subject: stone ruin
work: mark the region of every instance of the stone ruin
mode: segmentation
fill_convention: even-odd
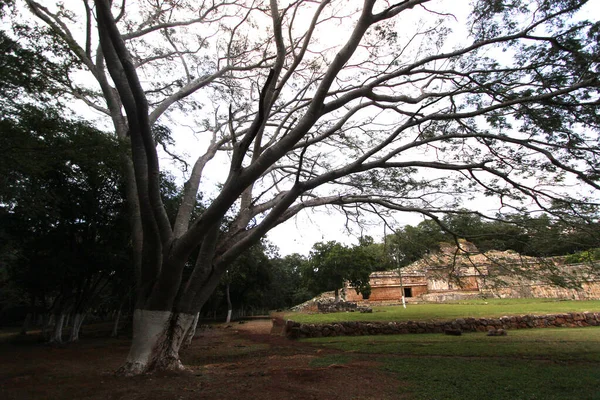
[[[335,299],[329,298],[318,300],[317,305],[318,312],[324,313],[347,312],[357,312],[368,313],[372,312],[371,307],[367,306],[360,306],[355,302],[346,301],[340,300],[336,301]]]

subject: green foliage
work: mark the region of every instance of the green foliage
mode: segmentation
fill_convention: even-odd
[[[5,263],[10,272],[11,280],[28,293],[39,298],[62,292],[68,293],[93,275],[100,273],[107,279],[118,268],[123,268],[130,260],[127,254],[128,231],[123,194],[119,189],[121,177],[118,159],[121,149],[118,143],[83,122],[66,120],[56,113],[26,107],[13,119],[0,119],[0,128],[5,133],[1,140],[6,149],[13,150],[0,163],[1,186],[0,193],[0,218],[10,251]]]
[[[427,253],[438,250],[441,242],[453,242],[459,238],[463,238],[474,244],[482,252],[493,250],[503,251],[511,250],[524,255],[542,257],[564,255],[588,249],[594,246],[600,238],[600,226],[595,223],[584,224],[571,222],[565,219],[551,218],[547,213],[538,216],[520,215],[501,216],[502,221],[486,220],[476,214],[464,210],[459,213],[446,215],[439,224],[433,220],[425,220],[415,227],[406,226],[399,230],[396,235],[389,235],[386,240],[389,257],[400,257],[400,267],[405,266],[420,259]]]
[[[302,273],[304,266],[307,262],[306,257],[296,253],[280,258],[275,258],[271,260],[273,281],[272,287],[269,292],[273,309],[279,309],[288,308],[295,305],[303,303],[314,296],[307,288],[302,285]]]
[[[389,258],[397,260],[392,265],[393,268],[406,266],[420,259],[429,252],[438,250],[440,242],[448,240],[448,235],[446,235],[438,224],[432,220],[425,220],[415,227],[408,225],[402,228],[394,235],[390,235],[386,238],[388,254]]]
[[[292,254],[282,258],[277,256],[269,244],[263,241],[242,254],[230,267],[222,282],[207,308],[212,308],[224,312],[224,304],[226,284],[229,283],[230,295],[234,310],[243,309],[244,312],[264,312],[270,310],[288,308],[306,301],[314,296],[302,283],[301,273],[307,261],[304,256],[297,254]]]
[[[370,294],[369,276],[378,261],[377,255],[374,249],[372,239],[362,240],[359,245],[350,248],[332,240],[326,243],[320,242],[314,244],[310,254],[309,261],[304,270],[305,285],[317,293],[333,290],[337,291],[343,287],[345,281],[349,282],[352,287],[356,288],[357,293]]]
[[[23,296],[3,299],[7,302],[38,301],[45,306],[59,297],[64,302],[83,304],[85,296],[94,296],[110,280],[118,277],[131,283],[131,270],[124,272],[130,265],[128,225],[124,198],[121,188],[121,156],[125,148],[114,139],[83,121],[68,118],[54,99],[55,90],[50,83],[49,75],[60,75],[65,71],[58,64],[51,62],[35,49],[26,49],[0,31],[0,45],[4,51],[0,54],[0,146],[3,152],[0,162],[0,234],[3,240],[0,249],[0,269],[3,275],[3,289],[15,289]]]
[[[569,264],[586,263],[592,262],[600,260],[600,248],[595,248],[585,251],[577,252],[577,253],[569,255],[565,258],[565,264]]]
[[[269,299],[267,294],[267,290],[271,285],[271,264],[269,258],[265,255],[265,246],[261,243],[252,247],[240,255],[236,260],[229,268],[224,279],[229,281],[230,287],[230,292],[232,303],[240,305],[241,304],[260,309],[268,308]]]

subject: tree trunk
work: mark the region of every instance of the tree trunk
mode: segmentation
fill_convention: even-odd
[[[231,319],[232,309],[232,305],[230,295],[230,288],[229,281],[226,285],[226,297],[228,309],[226,321],[226,323],[230,323]]]
[[[35,326],[37,327],[41,327],[43,328],[45,324],[46,313],[39,313],[36,315]]]
[[[71,333],[70,335],[69,342],[75,342],[79,340],[79,334],[83,321],[85,317],[85,314],[77,313],[73,317]]]
[[[42,327],[42,334],[43,338],[49,340],[50,338],[50,333],[49,333],[54,321],[54,314],[47,313],[44,315],[44,319]]]
[[[340,299],[339,296],[339,289],[336,288],[334,294],[335,292],[334,296],[335,296],[334,302],[337,303],[338,303]]]
[[[31,323],[33,319],[33,313],[31,312],[27,313],[27,314],[21,329],[20,334],[22,335],[26,335],[29,329],[30,329]]]
[[[122,307],[119,307],[118,312],[117,310],[116,315],[115,317],[112,331],[110,337],[117,337],[118,335],[118,331],[121,314]]]
[[[71,321],[71,313],[67,313],[69,314],[66,314],[65,320],[63,324],[64,327],[67,328],[68,328],[69,325]]]
[[[58,315],[55,315],[55,324],[49,340],[49,343],[54,343],[58,344],[62,343],[62,332],[63,326],[65,319],[65,315],[66,314],[62,313]]]
[[[191,345],[191,344],[196,332],[197,326],[199,319],[199,312],[196,314],[192,323],[186,334],[184,343],[184,347]]]
[[[185,370],[179,358],[179,349],[184,339],[185,334],[193,322],[195,315],[182,313],[174,314],[169,311],[160,311],[135,309],[133,319],[133,338],[129,354],[125,364],[119,369],[118,373],[127,376],[131,376],[161,370]]]

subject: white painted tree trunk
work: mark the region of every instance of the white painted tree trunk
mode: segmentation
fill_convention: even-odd
[[[76,313],[73,318],[71,333],[70,335],[69,342],[75,342],[79,340],[79,334],[83,321],[85,317],[85,314]]]
[[[66,314],[62,313],[56,317],[55,318],[55,324],[49,340],[50,343],[55,343],[59,344],[62,343],[62,332],[63,326],[65,319],[65,315]]]
[[[226,287],[226,296],[228,308],[226,323],[230,323],[231,319],[232,309],[232,305],[230,295],[230,286],[229,282],[227,282]]]
[[[189,328],[194,320],[194,314],[174,314],[169,311],[159,311],[135,309],[133,319],[133,338],[131,348],[125,364],[120,368],[119,373],[128,376],[137,375],[158,370],[185,370],[179,358],[179,349]]]
[[[186,335],[184,342],[184,346],[187,347],[187,346],[192,345],[191,344],[196,332],[197,326],[199,319],[199,311],[194,317],[194,319],[187,332]]]
[[[112,331],[110,336],[113,337],[117,337],[118,335],[118,331],[121,314],[121,308],[119,308],[116,314],[116,316],[114,322]]]

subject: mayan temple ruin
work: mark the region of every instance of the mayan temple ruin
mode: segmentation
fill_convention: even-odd
[[[482,253],[471,243],[461,240],[457,244],[441,243],[439,252],[435,252],[408,266],[401,269],[401,274],[397,271],[384,271],[372,273],[370,277],[371,292],[369,302],[395,303],[400,301],[403,293],[407,302],[436,302],[480,298],[558,298],[582,300],[587,299],[600,299],[600,269],[598,265],[582,264],[564,265],[562,257],[546,258],[539,258],[524,256],[512,251],[491,251]],[[348,285],[344,289],[347,301],[364,301],[363,297]]]

